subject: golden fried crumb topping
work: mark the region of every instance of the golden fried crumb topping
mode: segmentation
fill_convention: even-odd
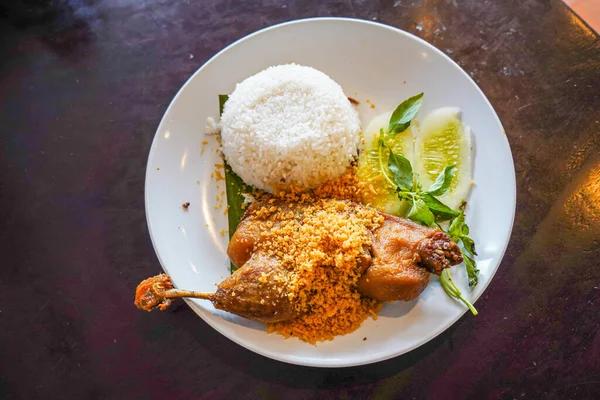
[[[272,323],[267,326],[269,332],[276,332],[286,337],[293,336],[314,344],[318,341],[331,340],[335,336],[353,332],[370,315],[375,317],[380,305],[377,301],[361,297],[356,288],[356,284],[362,273],[359,261],[364,258],[371,241],[371,234],[383,221],[383,217],[375,210],[343,199],[356,200],[358,193],[353,167],[347,174],[318,188],[312,192],[305,193],[292,189],[285,193],[269,194],[259,194],[259,202],[249,218],[265,221],[268,229],[262,232],[256,249],[277,258],[287,270],[287,274],[278,274],[261,277],[264,281],[285,282],[281,287],[290,300],[294,299],[298,313],[303,316],[291,321]]]

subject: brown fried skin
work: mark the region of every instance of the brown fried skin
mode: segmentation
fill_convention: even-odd
[[[439,229],[425,227],[405,219],[383,214],[385,219],[382,225],[375,231],[372,249],[374,262],[360,279],[358,283],[358,288],[361,294],[383,301],[393,301],[398,300],[409,301],[418,297],[428,284],[430,272],[439,274],[443,269],[462,262],[461,254],[457,245],[452,242],[448,236]]]
[[[273,257],[269,257],[261,252],[255,252],[240,268],[218,285],[218,289],[211,299],[215,308],[230,312],[249,319],[264,322],[280,322],[296,318],[299,314],[295,311],[294,304],[286,295],[287,291],[285,286],[286,276],[289,272]],[[279,276],[280,280],[273,279],[274,276]]]
[[[459,248],[445,233],[438,229],[425,227],[405,219],[381,213],[384,218],[383,224],[372,232],[373,236],[371,248],[365,248],[364,256],[359,262],[362,271],[366,271],[357,284],[360,294],[382,301],[393,301],[398,300],[409,301],[418,297],[428,284],[430,273],[440,274],[443,269],[463,262]],[[248,209],[231,240],[227,252],[234,265],[245,268],[247,262],[255,255],[254,248],[260,238],[259,233],[267,229],[266,222],[270,218],[260,219],[252,215],[259,205],[255,203]],[[258,260],[264,259],[261,255],[252,265],[258,268]],[[285,207],[282,202],[275,202],[276,207]],[[356,203],[354,207],[365,207]],[[278,262],[270,260],[273,264]]]
[[[254,247],[259,239],[259,234],[266,229],[265,219],[252,218],[253,213],[258,207],[257,203],[253,203],[245,212],[234,234],[230,240],[227,250],[228,256],[233,264],[238,268],[242,267],[250,258],[254,251]]]
[[[254,248],[260,239],[259,234],[268,229],[266,222],[271,220],[275,226],[279,223],[271,218],[262,219],[258,218],[254,215],[255,211],[260,208],[261,203],[252,203],[245,213],[229,243],[227,250],[228,257],[233,264],[238,268],[244,265],[250,258],[254,252]],[[358,261],[359,268],[364,272],[371,265],[372,259],[369,246],[365,246],[363,254]],[[272,205],[285,211],[291,210],[285,201],[277,200],[272,203]],[[356,207],[364,207],[364,206],[354,203],[350,203]]]

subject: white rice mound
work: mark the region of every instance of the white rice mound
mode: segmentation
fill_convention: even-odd
[[[325,74],[313,68],[294,64],[272,66],[240,82],[225,104],[221,120],[222,150],[229,165],[246,183],[269,192],[283,190],[291,184],[308,189],[342,175],[356,155],[360,137],[360,119],[340,86]]]

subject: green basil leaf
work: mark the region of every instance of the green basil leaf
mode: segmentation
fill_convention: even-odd
[[[389,166],[388,168],[384,167],[383,156],[384,150],[388,147],[385,142],[383,138],[383,129],[380,129],[381,135],[379,138],[377,151],[378,155],[378,162],[380,171],[382,175],[392,188],[397,189],[397,185],[395,181],[389,176],[388,172]],[[389,163],[389,157],[388,159],[388,165]]]
[[[464,254],[464,252],[463,251],[463,256],[467,273],[468,275],[469,283],[469,287],[475,287],[478,283],[478,275],[480,271],[477,269],[475,261],[471,258]]]
[[[447,166],[442,170],[433,183],[429,188],[427,192],[434,196],[438,196],[442,195],[447,191],[451,184],[455,174],[456,166],[452,165],[453,166]]]
[[[429,209],[429,208],[421,198],[414,200],[411,208],[407,216],[407,218],[415,222],[417,222],[427,226],[433,225],[435,218],[433,213]]]
[[[415,180],[414,178],[414,180],[416,183],[416,190],[414,191],[418,192],[421,192],[422,190],[422,184],[419,182],[418,177],[418,173]]]
[[[470,230],[467,224],[463,224],[461,231],[461,236],[465,236],[469,234]]]
[[[457,243],[463,235],[463,228],[465,225],[465,216],[462,211],[450,224],[448,228],[447,233],[454,242]]]
[[[478,270],[473,256],[477,255],[474,242],[471,238],[467,236],[469,232],[469,228],[465,221],[465,213],[464,215],[465,202],[460,208],[460,213],[450,224],[446,232],[455,243],[461,241],[464,249],[461,249],[461,253],[463,257],[466,271],[468,275],[469,283],[469,287],[475,287],[478,283],[478,275],[480,271]]]
[[[392,173],[396,184],[399,187],[406,190],[411,189],[413,185],[413,174],[411,165],[409,160],[404,157],[400,154],[395,154],[392,149],[388,147],[389,151],[388,163],[388,167]]]
[[[421,197],[430,210],[438,219],[443,221],[450,220],[460,215],[460,213],[450,208],[437,199],[429,193],[423,193]]]
[[[470,237],[466,236],[461,236],[461,240],[463,244],[465,249],[471,254],[473,255],[477,255],[475,248],[475,244],[473,240]]]
[[[388,131],[390,135],[403,132],[409,127],[411,122],[418,112],[422,104],[423,92],[402,102],[394,111],[390,119],[389,124]]]

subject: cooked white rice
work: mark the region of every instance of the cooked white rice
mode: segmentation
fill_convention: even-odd
[[[223,152],[229,165],[246,183],[267,191],[280,190],[291,184],[307,189],[343,174],[357,153],[360,131],[360,122],[357,114],[340,86],[325,74],[311,67],[290,64],[271,67],[239,83],[225,105],[221,120],[221,135]]]

